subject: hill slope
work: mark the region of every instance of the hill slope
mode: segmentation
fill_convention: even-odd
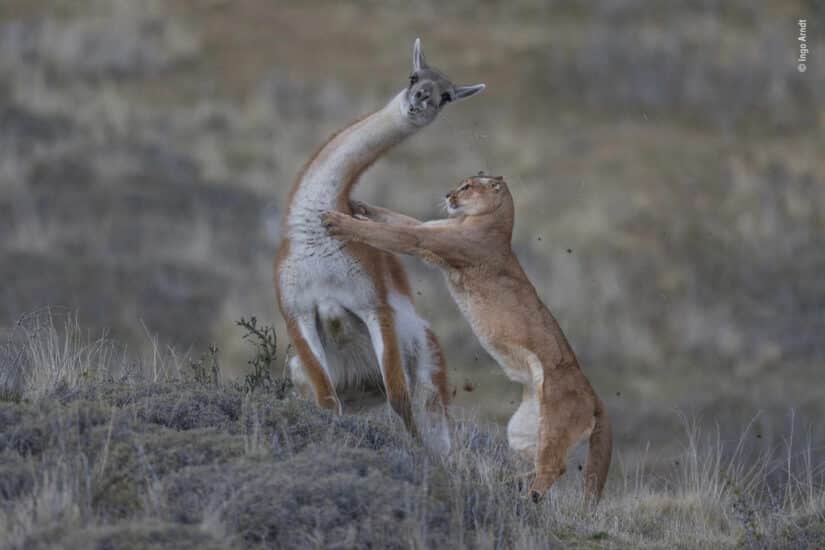
[[[200,365],[157,356],[151,364],[134,363],[105,342],[84,340],[73,327],[65,332],[45,323],[0,354],[0,373],[17,372],[16,383],[4,376],[0,406],[0,548],[182,548],[261,547],[298,548],[431,548],[664,547],[673,548],[812,545],[825,543],[825,494],[818,484],[821,468],[790,455],[751,457],[740,447],[731,449],[687,423],[685,446],[668,469],[652,477],[642,464],[626,465],[617,453],[603,501],[593,515],[581,509],[581,472],[573,456],[569,470],[544,502],[533,504],[526,495],[528,466],[511,453],[499,433],[468,419],[453,419],[453,451],[446,457],[432,456],[408,437],[399,420],[382,408],[365,415],[335,417],[292,395],[289,384],[274,379],[258,387],[218,381]],[[782,473],[780,465],[792,467],[792,477]]]

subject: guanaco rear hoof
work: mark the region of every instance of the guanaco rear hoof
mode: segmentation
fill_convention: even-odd
[[[540,502],[542,498],[542,494],[537,491],[532,491],[531,494],[531,500],[536,504]]]

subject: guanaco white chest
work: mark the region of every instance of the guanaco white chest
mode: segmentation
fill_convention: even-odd
[[[325,304],[335,303],[341,308],[352,311],[362,311],[374,308],[378,301],[376,290],[377,283],[364,268],[361,262],[348,252],[340,241],[328,236],[321,222],[321,212],[337,209],[343,192],[347,192],[353,172],[373,161],[377,153],[399,142],[416,131],[417,127],[404,116],[403,91],[383,109],[341,132],[324,147],[306,169],[293,196],[286,222],[286,232],[289,237],[289,254],[280,265],[278,276],[283,303],[292,313],[310,312]]]
[[[342,413],[338,389],[377,379],[382,381],[390,405],[404,420],[411,433],[419,434],[412,410],[412,391],[417,384],[423,387],[423,395],[436,393],[435,403],[440,403],[434,446],[443,450],[449,447],[446,419],[446,367],[436,337],[414,309],[403,269],[395,256],[362,245],[357,249],[328,236],[321,220],[322,212],[347,208],[351,190],[364,170],[387,151],[434,120],[445,104],[480,92],[483,86],[455,87],[444,74],[426,64],[417,39],[414,49],[410,84],[381,109],[346,128],[329,140],[309,162],[294,188],[285,222],[283,243],[276,262],[275,280],[279,304],[298,355],[290,363],[293,378],[300,386],[312,388],[318,405]]]

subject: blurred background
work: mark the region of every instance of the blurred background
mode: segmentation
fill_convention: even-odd
[[[253,315],[284,333],[271,280],[286,196],[301,165],[332,132],[382,105],[407,83],[414,37],[421,36],[427,60],[460,83],[486,82],[484,94],[447,109],[434,124],[393,151],[365,175],[355,197],[424,218],[438,217],[440,196],[462,178],[480,171],[507,176],[517,204],[515,249],[545,302],[559,319],[588,377],[609,405],[622,458],[641,457],[650,445],[655,459],[667,460],[681,423],[679,411],[720,428],[723,438],[736,438],[754,416],[753,444],[770,446],[786,437],[792,421],[821,453],[825,437],[825,392],[825,4],[813,0],[699,0],[662,3],[637,0],[470,2],[204,0],[200,2],[4,0],[0,4],[0,332],[7,334],[21,316],[47,306],[75,311],[88,331],[120,340],[138,357],[156,342],[196,355],[215,342],[227,376],[244,373],[247,350],[235,321]],[[451,300],[437,271],[407,259],[420,312],[431,321],[446,350],[458,406],[493,422],[506,422],[521,396],[476,341]],[[806,73],[797,70],[799,18],[807,18],[810,50]]]

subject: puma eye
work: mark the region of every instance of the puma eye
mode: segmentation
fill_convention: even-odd
[[[414,74],[413,74],[409,77],[409,81],[411,85],[415,84],[419,79],[418,75]]]
[[[441,94],[441,102],[442,104],[450,102],[452,99],[448,91]]]
[[[465,190],[469,189],[469,184],[465,184],[461,186],[458,191],[460,192],[467,191]]]

